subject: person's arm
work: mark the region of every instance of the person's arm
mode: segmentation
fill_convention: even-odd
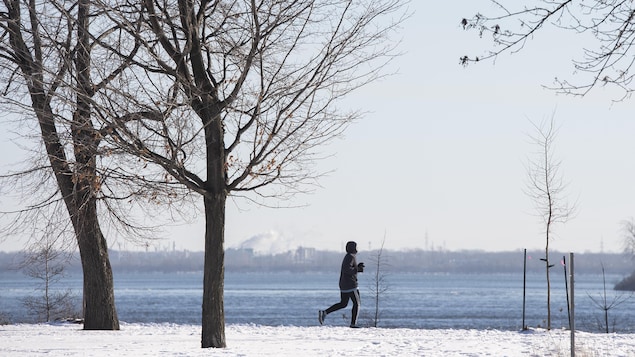
[[[357,273],[357,265],[356,260],[354,256],[350,254],[349,254],[347,255],[346,255],[342,264],[342,273],[346,275],[353,275]]]

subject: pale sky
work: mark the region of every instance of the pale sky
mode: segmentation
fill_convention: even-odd
[[[565,224],[554,227],[556,236],[550,244],[552,250],[577,252],[622,251],[620,221],[635,216],[635,121],[630,114],[631,100],[612,104],[616,96],[599,88],[583,99],[560,95],[541,87],[553,83],[554,77],[574,79],[571,59],[581,54],[581,38],[571,33],[556,32],[550,29],[535,36],[519,53],[501,55],[496,61],[461,67],[458,57],[481,53],[493,47],[491,41],[478,38],[477,32],[465,32],[460,25],[461,18],[492,10],[487,0],[467,1],[412,1],[414,14],[403,26],[402,56],[391,65],[399,73],[363,89],[349,100],[350,105],[370,111],[366,117],[349,128],[346,137],[323,150],[335,155],[319,164],[322,169],[335,171],[320,181],[323,187],[311,195],[299,196],[293,203],[306,208],[270,209],[239,202],[240,211],[230,199],[227,206],[226,247],[238,247],[247,240],[270,244],[273,251],[301,246],[341,251],[346,241],[357,240],[361,250],[378,247],[385,235],[387,249],[429,248],[455,250],[471,249],[497,251],[544,249],[544,236],[532,202],[523,191],[527,179],[526,164],[535,149],[526,136],[534,130],[530,121],[539,122],[554,115],[560,129],[555,145],[555,154],[562,162],[560,172],[569,185],[567,199],[577,203],[577,215]],[[160,245],[171,248],[174,241],[177,249],[203,250],[203,215],[197,223],[172,229]],[[21,248],[14,241],[0,242],[0,251]],[[124,248],[123,240],[110,238],[112,248]]]

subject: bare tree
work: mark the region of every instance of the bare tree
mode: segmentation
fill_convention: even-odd
[[[631,259],[635,259],[635,221],[632,217],[622,221],[620,223],[623,241],[623,249],[624,253],[630,257]],[[635,290],[635,271],[628,276],[616,284],[614,288],[616,290],[627,290],[631,291]]]
[[[555,158],[554,145],[557,133],[553,116],[550,121],[537,125],[533,123],[535,130],[535,134],[528,136],[537,149],[534,158],[530,159],[527,169],[528,178],[526,192],[533,202],[544,228],[545,246],[545,257],[541,259],[545,264],[547,287],[547,329],[551,329],[551,297],[550,268],[554,266],[550,261],[549,254],[549,245],[554,236],[553,232],[555,225],[567,222],[574,213],[575,206],[567,203],[565,190],[567,186],[560,172],[561,162]]]
[[[384,250],[385,236],[378,251],[370,257],[371,263],[375,270],[371,284],[370,290],[374,299],[374,311],[373,326],[377,328],[380,317],[380,300],[389,290],[387,269],[389,266]]]
[[[141,47],[130,68],[123,71],[119,81],[106,87],[109,98],[100,102],[105,114],[100,117],[109,129],[107,140],[152,166],[159,166],[177,182],[202,196],[206,220],[202,321],[202,347],[225,347],[224,312],[224,240],[225,208],[228,197],[243,198],[266,205],[272,200],[287,199],[310,188],[321,174],[315,171],[314,162],[322,157],[319,147],[339,136],[360,113],[342,111],[338,106],[346,94],[382,76],[381,69],[395,54],[396,43],[387,41],[404,17],[402,2],[396,0],[336,1],[309,0],[281,1],[262,0],[232,1],[146,0],[138,3],[116,2],[108,13],[112,21],[129,34],[129,44],[141,43]],[[113,51],[125,57],[125,51],[113,46]],[[143,17],[141,27],[137,19],[138,13]]]
[[[72,250],[65,246],[63,237],[52,232],[45,231],[42,238],[31,244],[25,252],[24,260],[19,264],[19,268],[29,277],[39,280],[38,291],[41,295],[25,297],[24,303],[31,313],[37,315],[39,319],[48,322],[56,318],[70,318],[75,316],[75,298],[71,289],[61,290],[56,289],[56,285],[64,276],[65,269],[72,257]]]
[[[623,236],[624,252],[630,256],[630,257],[635,258],[635,221],[632,217],[631,219],[621,221],[621,229]]]
[[[96,189],[100,184],[96,169],[96,152],[100,139],[96,135],[91,120],[90,99],[95,90],[91,81],[89,19],[90,1],[82,0],[75,3],[55,2],[38,3],[34,1],[5,0],[0,11],[0,25],[2,44],[0,55],[5,98],[22,93],[27,96],[32,112],[38,121],[41,136],[52,172],[56,180],[60,195],[48,196],[48,204],[60,197],[66,206],[77,240],[81,256],[84,275],[85,329],[118,329],[119,325],[114,302],[112,273],[105,239],[98,223]],[[19,105],[23,98],[18,97],[10,103]],[[67,125],[68,132],[60,131],[62,125]],[[58,118],[65,118],[64,124],[59,122]],[[68,97],[74,97],[74,101],[68,101]]]
[[[99,218],[106,222],[106,227],[116,229],[125,237],[142,237],[151,226],[135,223],[135,213],[153,209],[148,205],[137,205],[137,199],[153,203],[172,202],[187,192],[172,186],[159,174],[143,171],[144,162],[137,159],[122,159],[122,151],[102,139],[112,131],[95,117],[106,115],[113,117],[114,113],[104,112],[105,88],[121,81],[120,74],[129,65],[140,45],[133,42],[125,53],[112,51],[113,46],[123,50],[118,38],[117,25],[108,21],[102,2],[82,0],[76,2],[56,1],[45,2],[6,0],[0,6],[0,78],[3,108],[22,117],[37,119],[35,127],[24,126],[15,130],[24,140],[36,135],[44,149],[43,160],[37,150],[26,168],[4,175],[3,195],[10,191],[21,192],[26,199],[26,207],[13,212],[17,217],[4,232],[15,233],[24,231],[24,227],[38,228],[49,224],[63,215],[70,224],[79,249],[84,277],[84,329],[120,329],[114,301],[113,280],[106,241]],[[34,219],[43,210],[48,211],[47,219]],[[62,224],[59,232],[67,232],[70,226]],[[115,114],[126,116],[120,111]]]
[[[633,70],[632,65],[633,50],[635,42],[635,15],[630,2],[615,0],[606,1],[584,0],[580,1],[564,0],[536,0],[523,2],[492,0],[491,2],[501,11],[492,15],[477,14],[470,18],[462,18],[461,23],[464,29],[476,30],[481,37],[487,35],[492,37],[495,48],[480,55],[466,55],[460,58],[460,63],[465,64],[492,59],[505,52],[517,52],[540,31],[546,28],[573,32],[586,37],[582,58],[573,59],[574,72],[580,76],[576,81],[566,79],[562,80],[556,78],[553,89],[570,94],[583,96],[596,86],[612,85],[622,91],[624,99],[632,93]]]
[[[625,302],[632,297],[632,294],[627,296],[623,295],[616,295],[609,301],[607,294],[606,288],[606,284],[605,269],[603,263],[601,265],[602,270],[603,284],[603,290],[602,294],[598,298],[594,297],[589,294],[588,295],[591,300],[596,306],[602,310],[603,314],[603,322],[598,321],[598,325],[601,330],[608,334],[610,332],[609,321],[609,311],[615,308]]]

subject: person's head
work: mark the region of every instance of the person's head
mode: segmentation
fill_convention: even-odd
[[[356,242],[352,241],[348,241],[346,245],[346,252],[352,254],[356,254],[357,252],[357,246]]]

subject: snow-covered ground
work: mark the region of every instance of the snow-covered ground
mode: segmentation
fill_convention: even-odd
[[[167,324],[130,324],[122,323],[120,331],[83,331],[81,325],[67,324],[21,324],[0,326],[0,356],[7,356],[570,356],[570,332],[562,330],[517,332],[489,330],[432,330],[371,328],[351,329],[347,327],[322,326],[310,327],[274,327],[250,325],[230,325],[226,326],[227,349],[200,349],[200,326]],[[601,334],[577,332],[576,337],[576,356],[635,356],[635,334]]]

